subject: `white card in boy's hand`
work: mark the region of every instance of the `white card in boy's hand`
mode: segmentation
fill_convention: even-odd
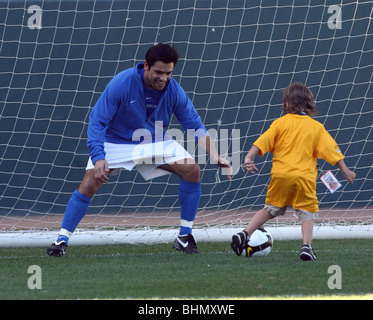
[[[320,177],[320,179],[328,189],[331,193],[333,193],[342,186],[341,185],[341,184],[330,170],[327,171],[327,172]]]

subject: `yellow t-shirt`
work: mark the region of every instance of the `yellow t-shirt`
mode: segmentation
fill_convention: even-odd
[[[326,130],[322,124],[306,115],[290,114],[286,115],[274,121],[268,130],[257,139],[254,143],[260,150],[258,155],[262,156],[267,152],[273,153],[271,176],[271,181],[268,187],[266,202],[279,207],[291,206],[295,209],[302,209],[311,212],[318,212],[318,203],[316,195],[316,183],[317,173],[316,162],[318,158],[325,160],[332,165],[344,158],[336,142]]]

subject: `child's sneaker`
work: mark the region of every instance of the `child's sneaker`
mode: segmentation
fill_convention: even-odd
[[[305,243],[302,247],[300,254],[300,259],[302,259],[304,261],[316,261],[317,259],[313,251],[312,247],[306,244]]]
[[[239,256],[240,256],[244,250],[247,245],[248,241],[248,239],[247,241],[248,235],[247,233],[244,229],[243,231],[236,234],[232,236],[232,238],[231,247],[238,257]]]

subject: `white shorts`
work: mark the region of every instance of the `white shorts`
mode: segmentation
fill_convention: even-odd
[[[104,145],[104,149],[106,153],[105,159],[108,163],[110,169],[118,169],[116,171],[122,168],[131,171],[135,166],[144,179],[147,180],[166,175],[171,173],[157,167],[163,164],[170,164],[183,159],[194,159],[179,143],[174,140],[167,140],[154,143],[144,144],[117,144],[105,142]],[[87,170],[95,168],[90,157],[86,169]]]

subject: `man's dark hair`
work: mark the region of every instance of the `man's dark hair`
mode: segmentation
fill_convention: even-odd
[[[173,62],[175,66],[178,61],[179,56],[178,53],[174,47],[168,44],[165,44],[161,43],[156,45],[155,45],[148,49],[148,50],[145,57],[147,63],[149,67],[149,69],[154,65],[156,61],[161,61],[165,63],[169,63]]]

